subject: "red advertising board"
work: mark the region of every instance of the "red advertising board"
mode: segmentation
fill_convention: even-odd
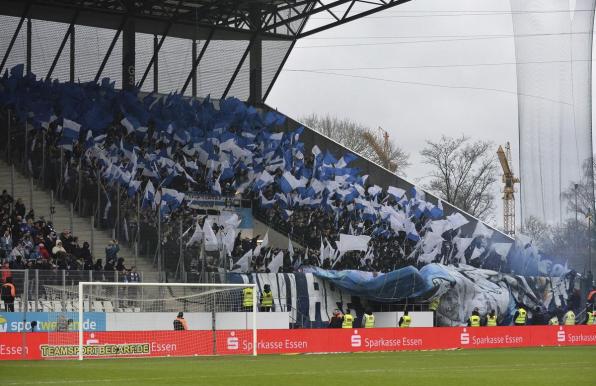
[[[257,353],[262,354],[382,351],[448,349],[459,348],[465,349],[505,347],[596,345],[596,326],[528,326],[524,327],[476,327],[426,328],[324,329],[258,330]],[[85,333],[84,338],[85,357],[137,357],[214,355],[213,331],[132,331],[114,332],[105,332]],[[78,352],[77,333],[0,333],[0,360],[76,358]],[[215,353],[223,355],[252,354],[252,330],[228,330],[215,332]]]

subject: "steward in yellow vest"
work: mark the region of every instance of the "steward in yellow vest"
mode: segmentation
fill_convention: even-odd
[[[527,316],[527,312],[521,305],[516,312],[514,316],[514,324],[517,326],[524,326],[526,323]]]
[[[374,328],[375,326],[375,318],[371,310],[367,310],[363,316],[363,322],[362,324],[364,328]]]
[[[572,310],[568,310],[566,314],[564,315],[563,319],[564,323],[562,324],[567,325],[575,325],[575,314]]]
[[[403,315],[399,320],[398,326],[402,328],[406,328],[410,327],[412,319],[411,318],[409,315],[407,310],[405,310]]]
[[[481,319],[479,313],[478,308],[475,308],[472,313],[468,320],[468,326],[471,327],[480,327],[481,323]]]
[[[251,312],[253,307],[253,287],[245,287],[243,290],[243,302],[242,304],[245,312]]]
[[[559,325],[559,320],[557,316],[555,315],[554,315],[549,319],[548,324],[549,325]]]
[[[349,310],[347,310],[343,317],[342,328],[352,328],[353,326],[353,317],[349,312]]]
[[[440,303],[440,299],[439,297],[435,297],[429,304],[429,310],[433,312],[433,326],[437,326],[437,311],[439,307]]]
[[[586,325],[596,325],[596,311],[591,311],[593,312],[587,311]]]
[[[487,316],[487,319],[486,326],[490,327],[494,327],[497,326],[497,319],[496,312],[493,310],[491,310]]]
[[[260,311],[263,312],[270,312],[272,311],[273,303],[273,295],[271,291],[269,283],[264,285],[263,293],[261,294],[260,301],[261,307]]]

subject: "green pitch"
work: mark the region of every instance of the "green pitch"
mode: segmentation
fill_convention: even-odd
[[[496,385],[500,386],[519,385],[583,385],[596,384],[596,346],[588,347],[471,350],[313,355],[241,357],[176,358],[132,359],[74,361],[0,362],[0,385],[82,385],[86,386],[147,385],[174,386],[193,385],[232,385],[236,386],[301,385],[361,385],[365,386],[386,385],[444,386],[449,385]]]

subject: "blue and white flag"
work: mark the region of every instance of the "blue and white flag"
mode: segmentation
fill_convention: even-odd
[[[127,129],[127,133],[130,134],[134,132],[137,128],[141,126],[140,122],[135,118],[133,116],[127,115],[119,122]]]
[[[71,120],[64,118],[63,121],[63,125],[62,136],[65,137],[69,138],[73,140],[78,139],[80,134],[81,125]]]
[[[184,193],[176,191],[175,189],[163,188],[161,189],[162,193],[162,201],[164,201],[173,209],[174,209],[181,205],[184,199],[185,195]]]
[[[146,207],[152,206],[154,209],[154,202],[155,190],[153,185],[151,181],[148,181],[145,188],[142,205],[143,208],[148,208]]]
[[[130,180],[130,182],[128,184],[128,188],[127,192],[129,197],[131,197],[135,195],[139,189],[140,185],[141,185],[141,181],[135,180]]]
[[[286,171],[280,178],[279,183],[281,190],[285,193],[289,193],[299,187],[304,187],[306,183],[303,181],[297,180],[290,172]]]
[[[391,186],[389,186],[387,190],[387,193],[393,196],[396,200],[400,200],[404,195],[407,192],[403,189]]]

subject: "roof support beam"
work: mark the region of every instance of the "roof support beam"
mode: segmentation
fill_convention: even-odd
[[[93,82],[97,83],[98,82],[110,56],[113,50],[116,43],[117,42],[127,20],[127,16],[124,16],[120,25],[116,32],[104,57]]]
[[[225,99],[233,84],[248,55],[253,44],[256,38],[257,34],[255,33],[251,39],[240,60],[224,92],[221,97],[221,99]]]
[[[196,58],[195,58],[193,63],[193,67],[186,80],[181,91],[181,93],[183,96],[192,78],[193,74],[194,71],[196,75],[196,68],[197,68],[205,53],[213,37],[215,30],[216,29],[211,29],[211,30],[207,39],[203,45],[200,52]]]
[[[51,79],[52,74],[68,39],[73,32],[75,23],[78,16],[78,10],[74,15],[65,35],[51,65],[45,78],[47,80]]]
[[[30,17],[28,17],[27,20],[27,26],[26,47],[26,72],[29,76],[31,74],[32,50],[32,22]]]
[[[134,19],[129,18],[124,26],[122,34],[122,89],[133,89],[135,86],[135,59],[136,55],[135,42],[135,24]]]
[[[0,74],[1,74],[3,70],[10,53],[11,52],[17,37],[22,27],[24,21],[29,11],[30,6],[31,2],[27,3],[27,4],[13,35],[7,49],[5,53],[2,61],[0,64]]]
[[[152,66],[157,66],[157,60],[159,52],[165,40],[168,35],[171,25],[172,24],[168,24],[167,28],[162,35],[157,46],[154,46],[154,51],[150,61],[149,62],[140,81],[137,84],[137,88],[140,90]],[[154,36],[157,38],[157,35]]]
[[[373,14],[390,8],[410,1],[411,0],[388,0],[386,4],[380,5],[377,7],[349,16],[347,15],[355,3],[350,4],[349,8],[340,20],[298,34],[297,38],[301,38],[339,26],[344,24]]]

